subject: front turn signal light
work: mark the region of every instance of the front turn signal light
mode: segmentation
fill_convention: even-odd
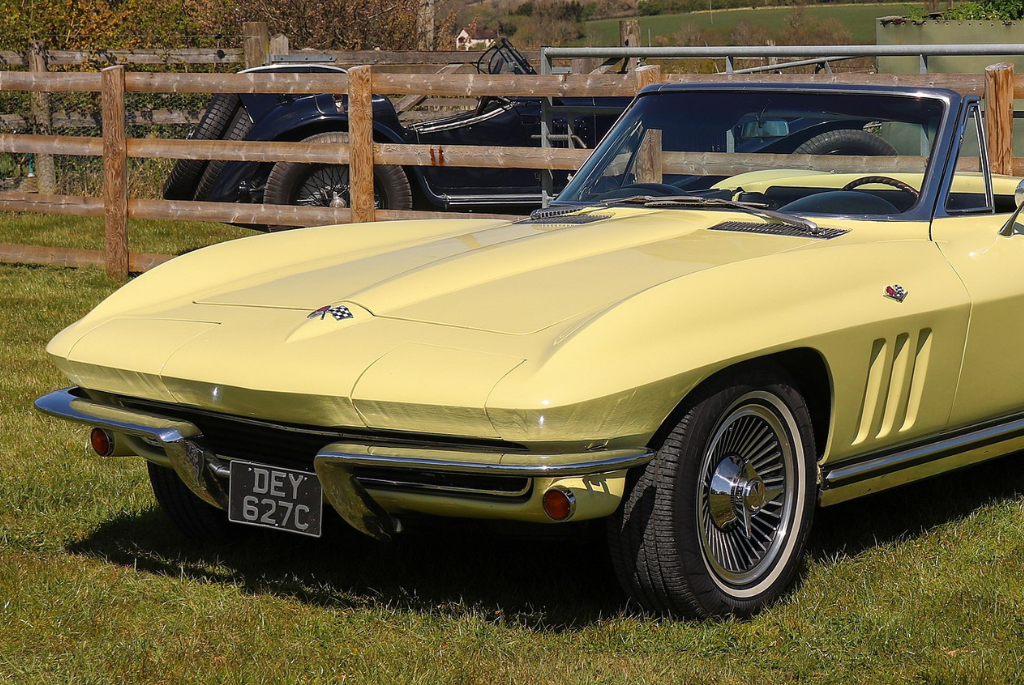
[[[112,435],[101,428],[96,427],[91,430],[90,437],[90,444],[95,453],[102,457],[108,457],[112,455],[114,451],[114,440]]]
[[[576,498],[570,489],[563,486],[556,485],[545,492],[542,499],[542,504],[544,511],[548,517],[555,521],[565,521],[569,519],[574,515],[576,508]]]

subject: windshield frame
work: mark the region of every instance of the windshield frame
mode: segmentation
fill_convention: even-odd
[[[890,220],[897,215],[901,221],[930,220],[937,205],[947,162],[956,142],[956,133],[964,102],[973,96],[963,96],[951,90],[935,88],[906,88],[887,86],[816,84],[787,84],[783,85],[763,84],[658,84],[645,88],[624,112],[592,154],[575,174],[566,189],[552,201],[552,206],[587,206],[599,203],[596,199],[581,202],[566,200],[567,191],[577,188],[577,179],[583,180],[605,166],[607,157],[616,153],[616,145],[625,127],[632,127],[635,120],[631,115],[645,98],[658,97],[663,93],[675,93],[682,92],[695,95],[705,92],[722,93],[762,93],[766,98],[775,93],[793,94],[800,93],[817,96],[840,95],[866,95],[904,98],[937,102],[942,108],[930,155],[923,175],[920,200],[910,209],[899,214],[860,214],[850,215],[816,212],[799,212],[823,216],[849,216],[871,220]]]

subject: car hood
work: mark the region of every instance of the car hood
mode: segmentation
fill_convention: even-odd
[[[602,208],[571,216],[539,220],[528,219],[474,230],[368,255],[338,254],[334,260],[321,254],[311,267],[275,272],[214,288],[195,300],[196,304],[308,310],[345,302],[357,305],[376,316],[518,335],[530,334],[577,316],[602,309],[660,283],[715,266],[760,257],[814,242],[810,239],[703,230],[728,220],[761,223],[761,219],[726,211],[656,211],[628,208]]]

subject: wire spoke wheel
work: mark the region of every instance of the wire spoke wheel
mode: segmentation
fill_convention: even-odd
[[[314,167],[298,187],[296,191],[294,204],[302,206],[347,207],[351,206],[349,167],[340,165],[319,165]],[[375,206],[380,207],[379,190],[375,187],[374,198]]]
[[[725,417],[714,434],[703,459],[698,498],[698,516],[700,541],[705,560],[722,583],[741,587],[756,579],[776,560],[793,519],[794,496],[792,485],[795,467],[790,430],[770,404],[773,398],[761,392],[744,397],[741,404]]]
[[[632,474],[620,509],[609,522],[609,545],[616,572],[625,590],[644,608],[653,612],[700,617],[731,615],[750,616],[778,599],[792,583],[801,562],[816,503],[816,449],[808,406],[784,369],[766,365],[723,372],[699,386],[679,406],[653,460]]]
[[[349,165],[336,164],[308,164],[293,162],[277,162],[268,175],[264,197],[264,204],[312,206],[310,207],[351,208],[351,177]],[[374,205],[376,209],[412,209],[412,193],[409,181],[402,167],[391,165],[375,165],[373,169]],[[302,142],[336,146],[348,144],[347,132],[326,132],[308,137]]]

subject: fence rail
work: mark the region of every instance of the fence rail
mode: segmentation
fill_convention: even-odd
[[[85,67],[95,68],[116,65],[149,67],[159,66],[171,69],[226,67],[233,71],[263,65],[266,61],[296,63],[325,62],[337,66],[375,65],[380,69],[421,70],[431,73],[458,68],[468,68],[480,58],[481,52],[453,51],[319,51],[309,50],[289,51],[287,36],[270,36],[265,23],[251,22],[244,25],[242,36],[224,38],[230,41],[242,40],[243,47],[216,47],[173,49],[147,49],[49,50],[40,42],[31,42],[24,51],[0,51],[0,78],[7,81],[0,88],[19,89],[32,75]],[[0,129],[20,131],[33,129],[37,134],[56,129],[100,127],[102,121],[98,112],[51,110],[47,97],[49,93],[68,92],[98,92],[97,73],[85,78],[86,88],[68,81],[30,90],[33,94],[32,114],[0,113]],[[195,107],[178,109],[133,111],[127,113],[128,123],[160,126],[187,126],[199,123],[202,112]],[[440,112],[462,111],[472,106],[467,100],[441,100],[421,98],[399,110],[404,121],[412,122],[435,116]],[[41,188],[53,189],[52,161],[44,158],[36,161],[49,168],[49,177],[41,181]],[[523,51],[528,59],[539,63],[540,51]],[[9,69],[26,69],[28,74],[17,75]],[[190,93],[195,91],[178,88],[166,92]]]
[[[830,61],[862,57],[906,56],[919,58],[921,73],[927,73],[928,58],[932,56],[1007,56],[1024,54],[1024,44],[1011,44],[895,45],[770,46],[701,46],[645,47],[637,45],[629,47],[545,47],[541,49],[541,74],[557,73],[554,59],[592,59],[597,58],[620,59],[675,59],[716,58],[725,60],[726,73],[761,71],[766,67],[755,67],[747,70],[734,70],[734,64],[737,59],[774,59],[802,57],[801,64],[820,64],[826,67]],[[767,67],[776,69],[798,65],[795,61],[787,64],[779,63]]]
[[[108,67],[98,74],[0,73],[0,89],[40,92],[101,92],[103,137],[0,134],[0,152],[102,156],[105,172],[102,198],[8,192],[0,193],[0,210],[105,217],[106,241],[103,252],[0,245],[0,260],[46,264],[104,264],[113,278],[124,279],[130,271],[145,270],[169,256],[128,255],[126,222],[131,218],[216,221],[249,224],[307,225],[441,216],[435,212],[376,210],[373,204],[373,164],[550,169],[577,169],[589,151],[552,148],[508,148],[381,144],[373,141],[372,94],[474,97],[485,95],[560,97],[579,95],[632,95],[642,86],[656,82],[752,82],[879,83],[908,86],[942,86],[967,93],[985,93],[990,102],[986,124],[989,129],[990,156],[998,171],[1024,173],[1024,159],[1011,159],[1012,98],[1024,96],[1024,76],[1014,76],[1010,65],[999,65],[982,75],[921,75],[899,76],[859,75],[778,76],[752,75],[662,75],[659,66],[645,66],[630,74],[520,76],[465,74],[434,76],[374,72],[369,66],[357,66],[345,74],[159,74],[126,72],[123,66]],[[133,92],[244,93],[348,93],[349,144],[328,147],[299,143],[283,143],[140,139],[126,137],[125,94]],[[351,209],[129,199],[125,183],[128,158],[211,159],[266,162],[277,161],[349,164],[351,175]],[[720,163],[711,156],[696,160],[682,155],[674,162],[685,165]]]
[[[141,50],[46,50],[47,63],[53,67],[91,65],[212,65],[257,66],[256,64],[246,64],[244,48],[199,48],[195,49]],[[481,53],[462,51],[306,51],[288,53],[288,61],[300,63],[304,61],[323,61],[339,66],[378,65],[400,65],[405,67],[417,65],[439,66],[456,63],[474,63]],[[0,65],[27,67],[29,61],[26,53],[13,51],[0,51]],[[520,51],[531,61],[539,61],[540,51]],[[280,59],[286,55],[268,53],[267,57]]]

